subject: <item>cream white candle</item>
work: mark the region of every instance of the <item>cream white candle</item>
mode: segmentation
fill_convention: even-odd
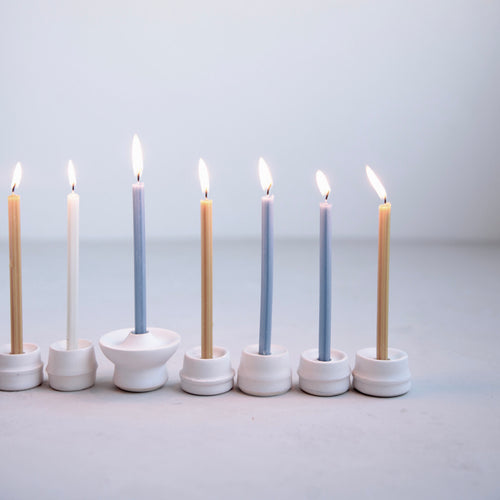
[[[67,350],[78,349],[77,327],[78,317],[79,275],[79,195],[75,193],[76,177],[73,162],[70,160],[68,164],[68,177],[71,188],[71,192],[67,197]]]

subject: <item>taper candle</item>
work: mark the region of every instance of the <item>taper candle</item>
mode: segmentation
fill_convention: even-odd
[[[320,204],[320,290],[319,317],[319,328],[318,361],[331,361],[331,311],[332,289],[331,283],[332,275],[332,207],[328,200],[331,189],[328,181],[325,175],[321,170],[316,171],[316,182],[321,195],[325,197],[325,201]]]
[[[199,176],[201,188],[204,197],[200,202],[201,236],[201,359],[209,359],[213,358],[213,263],[212,218],[212,200],[208,199],[209,181],[208,169],[206,164],[203,159],[199,159]]]
[[[259,354],[264,355],[271,355],[272,308],[273,290],[273,264],[274,242],[274,225],[273,221],[274,205],[274,196],[269,194],[273,181],[269,168],[263,158],[259,158],[259,175],[262,188],[266,194],[262,197],[261,206],[262,213],[261,220],[261,292],[260,315],[259,346]]]
[[[71,192],[67,197],[67,350],[78,349],[77,325],[78,321],[79,281],[79,195],[75,192],[76,180],[75,169],[71,159],[68,164],[68,177],[71,188]]]
[[[141,144],[137,135],[134,135],[132,145],[132,159],[134,175],[136,176],[138,182],[133,185],[133,216],[134,238],[134,281],[135,285],[134,289],[135,295],[135,334],[142,334],[147,332],[146,307],[146,272],[145,227],[144,188],[144,184],[141,179],[143,168],[143,157]]]
[[[11,335],[11,354],[23,354],[23,330],[22,307],[22,277],[21,254],[20,206],[20,196],[15,193],[15,188],[19,186],[22,175],[22,168],[20,163],[18,162],[15,167],[11,187],[12,193],[8,198],[9,243],[10,292]]]
[[[389,300],[389,269],[390,247],[390,230],[391,204],[387,202],[387,195],[384,187],[376,175],[370,167],[366,165],[366,172],[371,184],[383,202],[379,207],[379,228],[378,251],[378,276],[377,299],[377,360],[388,360],[388,322]]]

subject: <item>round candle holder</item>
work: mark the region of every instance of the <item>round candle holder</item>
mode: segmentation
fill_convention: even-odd
[[[43,365],[40,348],[36,344],[28,343],[23,343],[23,354],[11,354],[11,344],[5,344],[0,347],[0,390],[5,391],[19,391],[33,388],[41,384],[43,380]]]
[[[102,352],[115,366],[113,381],[118,388],[131,392],[145,392],[154,390],[163,386],[168,378],[166,363],[175,352],[180,342],[180,336],[172,331],[159,328],[149,328],[147,333],[135,334],[129,329],[121,329],[110,332],[102,336],[99,342]]]
[[[348,357],[344,352],[332,349],[330,354],[331,358],[329,361],[320,361],[318,358],[318,348],[305,350],[301,355],[298,371],[299,379],[299,386],[303,392],[317,396],[334,396],[342,394],[349,390],[351,372]]]
[[[91,341],[83,339],[78,339],[78,348],[67,350],[67,340],[65,339],[53,343],[49,349],[49,355],[46,370],[50,387],[59,391],[78,391],[92,387],[95,383],[97,366],[94,347]]]
[[[261,355],[258,351],[258,344],[248,346],[242,351],[240,363],[238,371],[237,382],[241,391],[247,394],[255,396],[273,396],[283,394],[290,390],[292,382],[292,377],[289,352],[285,347],[277,345],[271,345],[271,354],[267,355]]]
[[[408,355],[403,351],[397,349],[389,348],[388,350],[389,360],[380,360],[376,359],[376,348],[372,347],[359,350],[356,354],[355,366],[353,370],[353,387],[358,391],[367,395],[381,397],[393,397],[402,395],[408,392],[411,386],[411,376],[408,363]]]
[[[229,391],[233,388],[234,378],[234,371],[231,365],[229,351],[224,348],[215,346],[213,348],[213,358],[207,359],[201,359],[201,345],[187,351],[184,356],[183,368],[180,372],[181,387],[185,392],[196,395],[208,396],[221,394]]]

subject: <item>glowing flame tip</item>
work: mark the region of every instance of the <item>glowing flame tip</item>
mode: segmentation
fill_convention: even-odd
[[[202,158],[200,158],[199,163],[199,169],[198,167],[199,174],[200,184],[202,192],[205,197],[208,197],[209,183],[209,177],[208,170],[207,166],[205,162]]]
[[[261,185],[263,190],[268,194],[273,183],[272,175],[268,166],[264,159],[261,157],[259,160],[259,176]]]
[[[73,191],[76,185],[76,177],[75,168],[73,163],[72,160],[69,160],[68,165],[68,175],[69,183],[72,189]]]
[[[316,175],[316,182],[319,190],[322,196],[326,197],[327,199],[331,191],[331,189],[330,185],[326,176],[321,170],[317,170]]]
[[[367,165],[366,168],[366,173],[370,182],[372,186],[375,190],[380,198],[385,202],[387,198],[387,194],[385,189],[383,185],[377,176],[371,168]]]
[[[143,171],[143,156],[141,143],[137,134],[134,134],[132,144],[132,162],[134,174],[139,181]]]
[[[22,163],[18,162],[17,163],[14,170],[11,187],[12,192],[14,192],[15,188],[18,187],[21,181],[22,175],[22,169],[21,164]]]

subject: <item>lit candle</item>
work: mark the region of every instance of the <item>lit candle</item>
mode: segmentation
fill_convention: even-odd
[[[332,207],[328,200],[331,189],[328,181],[325,175],[321,170],[316,171],[316,182],[321,195],[325,197],[325,201],[320,204],[320,296],[319,319],[319,336],[318,357],[319,361],[331,361],[331,290],[332,268]]]
[[[145,247],[145,220],[144,197],[144,185],[141,179],[143,168],[143,157],[141,144],[137,135],[134,135],[132,145],[132,159],[134,175],[136,176],[138,182],[133,185],[133,216],[134,238],[134,267],[135,289],[135,334],[142,334],[147,332],[146,311],[146,270]]]
[[[390,245],[390,228],[391,204],[387,202],[387,195],[384,187],[378,178],[370,167],[366,165],[366,172],[371,184],[383,202],[379,207],[379,229],[378,252],[378,277],[377,300],[377,360],[388,360],[388,323],[389,291],[389,267]]]
[[[21,244],[20,219],[20,196],[14,193],[16,187],[18,187],[22,176],[22,171],[21,164],[18,162],[15,167],[11,187],[12,193],[8,198],[9,241],[10,273],[10,294],[11,316],[11,354],[23,354],[23,334],[22,311],[22,287]]]
[[[75,193],[76,180],[75,169],[71,159],[68,164],[68,177],[71,188],[71,192],[67,197],[67,350],[78,349],[77,327],[78,317],[79,270],[79,195]]]
[[[200,202],[201,232],[201,355],[202,359],[211,359],[213,355],[213,253],[212,230],[212,200],[208,199],[209,179],[207,166],[201,158],[199,161],[199,176],[201,188],[204,197]]]
[[[262,210],[261,239],[261,296],[260,319],[259,344],[259,354],[264,355],[271,355],[272,306],[273,290],[273,255],[274,245],[273,216],[274,196],[270,195],[270,191],[272,184],[272,177],[268,166],[262,157],[259,160],[259,175],[262,188],[266,194],[262,198],[261,206]]]

